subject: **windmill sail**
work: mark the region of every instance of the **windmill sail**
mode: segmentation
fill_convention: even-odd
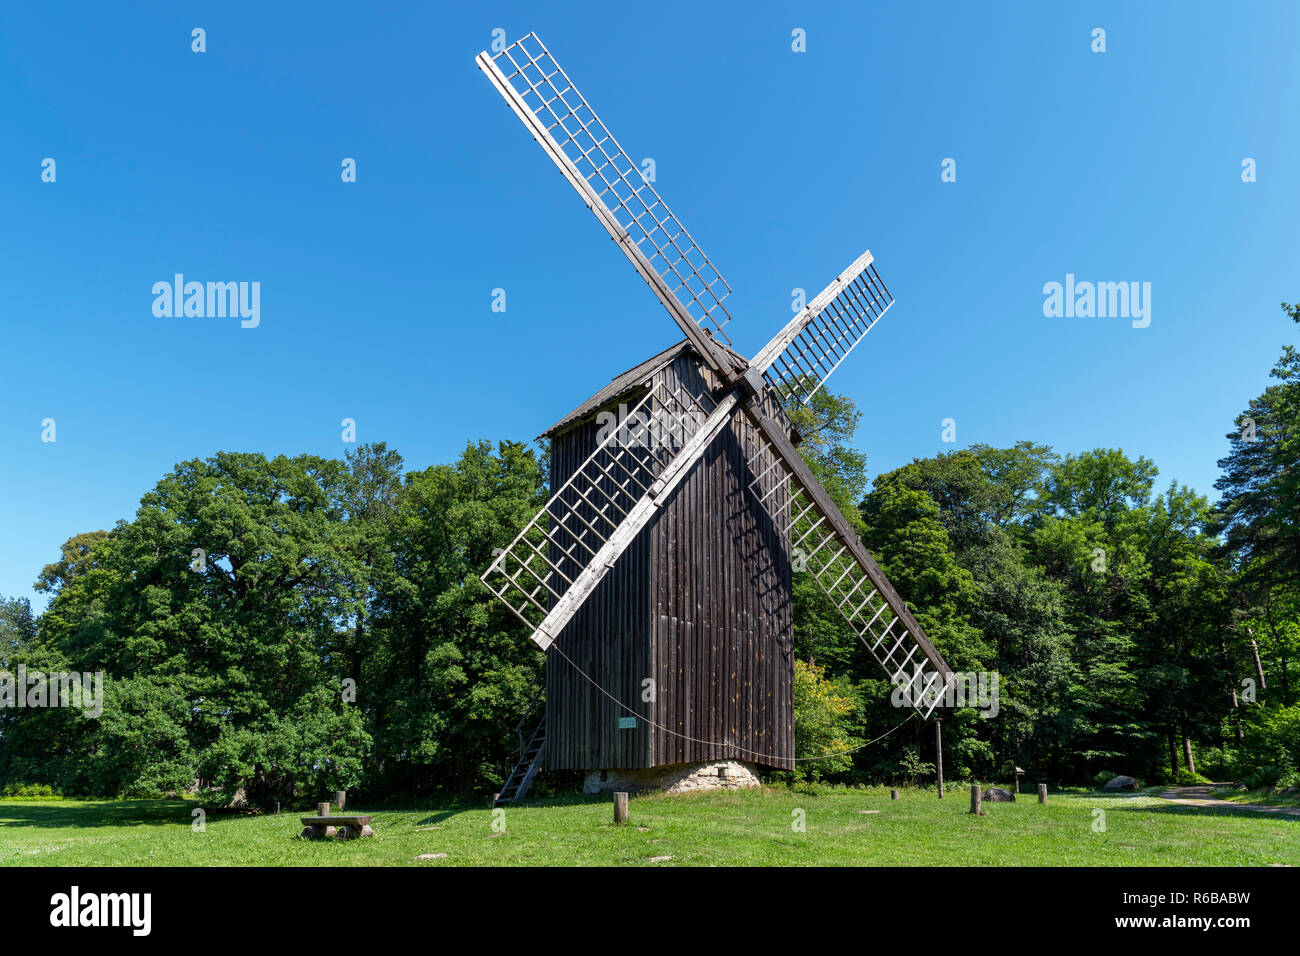
[[[739,402],[735,392],[718,402],[703,388],[697,395],[680,386],[670,387],[661,381],[654,384],[615,427],[610,428],[589,457],[487,569],[481,580],[533,630],[532,639],[545,650],[592,591],[719,432],[724,428]]]
[[[630,157],[610,132],[534,32],[494,54],[479,53],[476,62],[644,278],[696,348],[718,372],[725,368],[710,339],[715,336],[730,344],[723,328],[731,318],[723,303],[731,288]]]
[[[781,426],[750,406],[745,408],[758,427],[750,433],[753,444],[745,450],[753,476],[748,489],[766,505],[776,487],[789,487],[789,503],[768,512],[791,543],[794,566],[809,573],[894,684],[910,688],[910,705],[927,718],[942,698],[940,693],[951,678],[951,670],[849,524],[788,439]]]
[[[875,268],[869,249],[804,308],[751,362],[751,381],[755,371],[760,374],[788,407],[806,403],[895,301]]]

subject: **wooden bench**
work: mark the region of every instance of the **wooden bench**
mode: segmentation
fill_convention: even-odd
[[[342,840],[373,836],[374,832],[369,824],[373,818],[369,815],[317,815],[300,818],[305,827],[300,836],[309,839],[319,839],[338,836]]]

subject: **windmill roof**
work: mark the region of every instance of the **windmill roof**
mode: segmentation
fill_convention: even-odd
[[[661,369],[675,360],[684,352],[694,355],[695,350],[686,338],[622,373],[538,436],[548,438],[570,425],[595,413],[643,383]],[[732,361],[738,371],[748,366],[743,357],[719,342],[723,351]]]

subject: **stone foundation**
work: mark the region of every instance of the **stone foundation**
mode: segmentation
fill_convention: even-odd
[[[753,764],[732,760],[719,760],[702,763],[665,765],[651,768],[617,769],[590,772],[584,780],[583,793],[590,794],[621,792],[635,793],[654,792],[678,793],[722,789],[731,790],[761,786]]]

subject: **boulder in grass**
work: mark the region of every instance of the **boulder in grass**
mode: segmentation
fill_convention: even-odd
[[[1117,775],[1104,784],[1104,789],[1109,791],[1126,790],[1136,790],[1138,786],[1137,780],[1131,776]]]
[[[1011,792],[1002,788],[991,787],[983,792],[982,799],[985,802],[1015,802],[1015,795]]]

